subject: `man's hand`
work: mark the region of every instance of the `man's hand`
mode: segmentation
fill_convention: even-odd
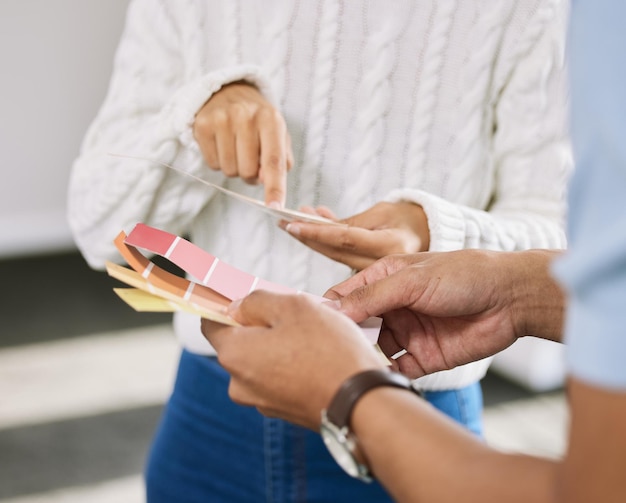
[[[286,176],[293,163],[293,157],[290,138],[283,117],[261,94],[254,86],[240,81],[225,86],[211,97],[196,115],[193,127],[194,136],[209,167],[215,170],[221,170],[227,177],[239,177],[249,183],[263,182],[265,189],[265,201],[267,205],[283,207],[286,196]]]
[[[343,263],[356,270],[361,270],[387,255],[403,253],[414,253],[428,250],[430,237],[426,214],[421,206],[407,202],[390,203],[382,202],[361,213],[340,221],[328,208],[321,207],[314,209],[307,206],[301,209],[348,225],[345,226],[329,226],[303,222],[281,223],[281,227],[304,244],[334,260]]]
[[[255,406],[264,414],[281,417],[313,429],[319,429],[320,411],[327,406],[343,380],[363,370],[384,367],[379,355],[357,326],[348,317],[310,299],[305,294],[283,295],[260,291],[255,291],[241,301],[233,304],[230,314],[245,327],[227,327],[203,320],[202,331],[217,352],[220,363],[231,375],[229,390],[230,397],[237,403]]]
[[[402,373],[414,378],[491,356],[511,345],[520,336],[529,334],[557,340],[561,330],[564,306],[563,294],[549,274],[549,265],[556,252],[538,251],[505,253],[473,250],[433,253],[387,257],[328,291],[326,297],[336,300],[337,308],[358,322],[373,316],[382,315],[384,321],[379,340],[380,348],[389,357],[405,350],[396,360],[398,368]]]

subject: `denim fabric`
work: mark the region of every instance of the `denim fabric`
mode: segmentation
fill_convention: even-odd
[[[479,437],[483,437],[483,425],[482,418],[483,400],[482,389],[479,382],[458,390],[426,391],[423,394],[425,399],[435,407],[461,424],[474,433]]]
[[[227,396],[228,376],[215,359],[200,356],[184,351],[181,358],[175,388],[165,410],[154,440],[146,468],[147,502],[152,503],[222,503],[233,503],[360,502],[391,502],[390,498],[378,483],[365,484],[346,475],[328,453],[318,433],[275,419],[265,418],[254,409],[235,405]],[[454,413],[466,417],[476,404],[479,419],[481,406],[474,403],[476,393],[472,392],[466,402],[463,392],[454,392],[452,399],[446,391],[431,394],[435,402],[451,407]]]

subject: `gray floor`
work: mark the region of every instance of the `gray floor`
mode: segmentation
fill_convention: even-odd
[[[120,301],[110,289],[118,284],[102,273],[91,271],[77,253],[0,262],[0,275],[4,283],[0,305],[3,330],[0,339],[0,503],[124,501],[130,503],[143,501],[141,475],[146,452],[173,379],[178,351],[166,314],[135,313]],[[567,418],[565,400],[562,391],[534,394],[491,373],[483,381],[486,408],[485,419],[488,442],[501,449],[558,456],[563,452]]]

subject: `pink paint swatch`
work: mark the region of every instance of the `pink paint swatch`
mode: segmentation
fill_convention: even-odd
[[[135,227],[128,236],[122,231],[115,240],[115,245],[131,267],[151,284],[184,302],[188,302],[210,309],[215,309],[215,305],[226,306],[233,300],[244,297],[254,290],[261,289],[284,294],[301,293],[318,302],[327,300],[322,297],[298,291],[288,287],[270,282],[240,270],[222,261],[188,241],[176,235],[139,223]],[[166,258],[200,282],[189,281],[162,269],[145,257],[137,248]],[[377,340],[382,320],[378,318],[371,318],[359,325],[367,338],[373,342]]]
[[[253,275],[242,271],[224,262],[190,242],[173,234],[139,223],[128,235],[124,241],[128,245],[140,248],[168,259],[189,274],[196,278],[203,284],[232,300],[242,298],[255,289],[262,289],[280,293],[296,293],[296,290],[264,280]]]
[[[123,257],[131,267],[136,272],[149,283],[173,296],[208,309],[215,309],[217,305],[224,309],[231,301],[219,293],[203,285],[193,282],[164,270],[152,262],[139,252],[136,248],[125,243],[126,235],[122,231],[117,237],[114,242]]]

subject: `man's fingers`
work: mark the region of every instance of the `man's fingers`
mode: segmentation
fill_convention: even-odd
[[[368,276],[366,272],[368,272],[373,268],[377,267],[377,262],[361,271],[344,281],[330,288],[324,295],[325,297],[333,299],[339,299],[351,293],[351,292],[368,284]]]
[[[412,263],[412,256],[408,255],[390,255],[375,262],[353,276],[329,289],[325,296],[332,295],[333,298],[344,297],[353,291],[366,285],[369,285],[389,276],[403,269]]]
[[[228,309],[229,314],[237,321],[243,325],[250,326],[257,326],[270,327],[275,325],[285,311],[284,305],[287,300],[288,296],[265,291],[259,290],[253,292],[245,298],[236,301],[231,304]]]
[[[362,270],[353,276],[329,289],[327,293],[333,292],[332,296],[342,297],[346,296],[356,289],[373,283],[387,277],[403,268],[407,266],[406,260],[409,256],[401,255],[393,255],[382,258]]]
[[[236,327],[230,327],[205,319],[201,319],[201,330],[203,334],[208,341],[215,349],[219,353],[221,347],[224,340],[232,337],[232,333]]]
[[[365,285],[345,294],[341,300],[340,310],[356,321],[361,321],[371,316],[378,316],[396,309],[407,307],[408,303],[415,297],[414,293],[423,287],[412,274],[396,273],[386,276],[389,271],[385,269],[385,261],[379,261],[372,266],[359,273],[360,278],[356,281],[367,283]],[[373,267],[378,264],[377,268]]]
[[[392,303],[384,297],[387,293],[387,287],[384,279],[371,285],[367,285],[357,288],[341,298],[339,310],[343,312],[356,322],[360,322],[372,316],[378,316],[388,311]]]
[[[383,352],[387,357],[392,358],[400,352],[406,349],[401,346],[395,338],[393,332],[383,322],[378,340],[378,344]]]
[[[419,364],[413,355],[409,353],[406,353],[396,359],[395,362],[400,373],[401,373],[412,379],[416,379],[427,374]]]

